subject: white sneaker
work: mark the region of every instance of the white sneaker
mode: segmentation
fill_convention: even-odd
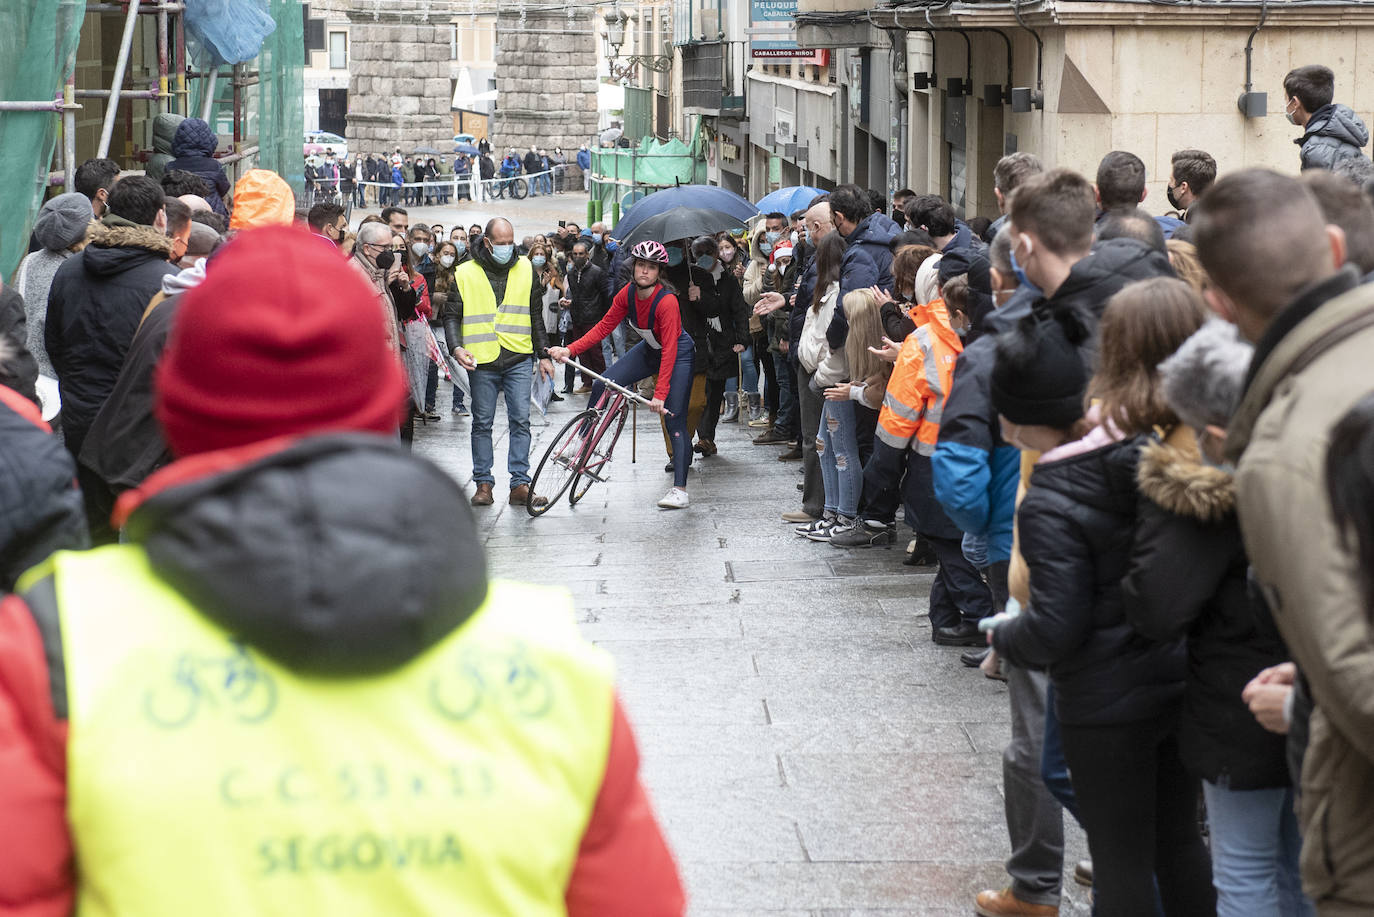
[[[662,508],[669,509],[680,509],[688,507],[689,503],[688,492],[684,489],[673,487],[658,501],[657,505]]]

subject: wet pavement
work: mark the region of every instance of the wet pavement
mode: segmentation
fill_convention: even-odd
[[[785,915],[789,916],[971,915],[976,891],[1008,884],[1003,865],[1008,849],[1002,802],[1001,753],[1009,735],[1006,686],[958,663],[959,649],[934,646],[925,607],[934,569],[901,566],[902,547],[847,551],[799,539],[778,513],[799,508],[800,463],[778,463],[781,448],[752,446],[746,425],[721,425],[717,437],[720,454],[692,465],[689,510],[660,510],[654,504],[670,484],[659,426],[645,411],[638,412],[637,462],[631,464],[631,425],[623,432],[608,484],[596,484],[576,508],[561,502],[540,519],[506,503],[504,408],[499,408],[496,434],[496,506],[477,510],[494,575],[565,586],[574,595],[584,635],[615,655],[621,694],[639,739],[644,779],[680,864],[693,915]],[[443,466],[472,493],[468,419],[450,415],[449,388],[438,396],[443,422],[417,428],[415,450]],[[1086,893],[1072,882],[1073,862],[1086,855],[1082,835],[1068,818],[1064,914],[1087,914]],[[570,396],[551,410],[549,427],[534,421],[531,466],[586,396]]]

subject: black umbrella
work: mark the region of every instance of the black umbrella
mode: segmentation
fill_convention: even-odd
[[[709,209],[685,207],[678,207],[648,218],[632,229],[625,238],[620,239],[621,244],[630,245],[648,239],[666,242],[739,229],[744,226],[743,221],[727,213]],[[613,229],[611,236],[618,238]]]

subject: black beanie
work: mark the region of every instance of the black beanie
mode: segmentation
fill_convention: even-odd
[[[1032,314],[999,337],[996,362],[991,373],[991,400],[995,410],[1013,424],[1045,426],[1066,430],[1084,416],[1084,396],[1089,376],[1080,347],[1087,331],[1073,314],[1050,316]]]

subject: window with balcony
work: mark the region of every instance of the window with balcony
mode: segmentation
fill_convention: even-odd
[[[683,65],[683,107],[717,111],[721,110],[724,94],[724,44],[720,42],[699,42],[681,46]]]

